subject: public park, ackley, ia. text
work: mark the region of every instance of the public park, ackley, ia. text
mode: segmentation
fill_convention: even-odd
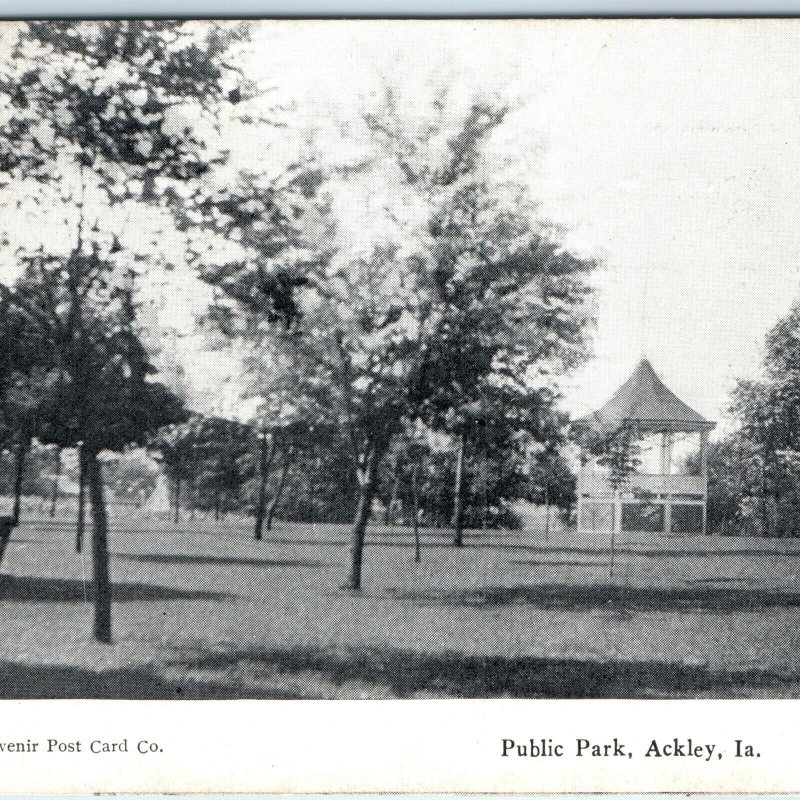
[[[761,754],[755,746],[740,739],[735,739],[724,744],[702,742],[691,738],[651,739],[646,744],[633,747],[616,737],[608,741],[595,741],[585,738],[578,738],[570,745],[547,738],[530,739],[518,741],[508,738],[501,739],[501,756],[523,758],[561,758],[567,756],[582,758],[686,758],[701,759],[705,761],[720,760],[727,755],[738,758],[760,758]]]

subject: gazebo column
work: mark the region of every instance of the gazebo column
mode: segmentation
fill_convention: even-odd
[[[672,432],[664,431],[662,435],[661,458],[661,473],[663,477],[663,491],[664,513],[663,530],[665,534],[671,534],[671,520],[672,504],[671,489],[669,485],[669,476],[671,472],[672,458],[673,436]]]
[[[673,435],[671,432],[663,432],[662,435],[661,460],[661,475],[669,475],[671,472],[672,457]]]
[[[708,534],[707,525],[707,511],[708,489],[708,446],[709,432],[707,428],[700,432],[700,473],[702,480],[703,492],[702,515],[702,535]]]

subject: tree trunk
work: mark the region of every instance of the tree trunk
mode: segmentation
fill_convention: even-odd
[[[483,458],[482,492],[481,527],[484,532],[488,527],[488,500],[489,478],[489,470],[488,457],[486,445],[486,427],[484,423],[483,428],[483,439],[484,443]]]
[[[266,528],[268,532],[272,530],[272,527],[275,513],[285,487],[286,482],[291,460],[289,451],[287,450],[282,467],[278,483],[274,495],[269,504],[266,519]]]
[[[545,532],[545,542],[549,542],[550,513],[550,502],[549,487],[545,484],[545,498],[546,512],[544,534]]]
[[[108,522],[103,490],[102,469],[96,453],[88,453],[85,460],[87,484],[92,508],[93,525],[92,546],[94,602],[95,606],[94,625],[94,636],[99,642],[111,643],[111,587],[109,569],[108,534]]]
[[[3,556],[11,534],[13,527],[9,518],[7,516],[0,519],[0,565],[2,565]]]
[[[777,528],[778,516],[777,511],[778,503],[777,498],[773,495],[769,495],[767,499],[767,534],[768,538],[775,538],[783,533],[778,532]]]
[[[612,521],[612,525],[610,547],[609,570],[609,577],[613,579],[614,575],[614,562],[617,527],[617,515],[616,511],[618,490],[615,490],[614,495],[614,512]]]
[[[361,587],[363,552],[366,530],[370,514],[374,491],[374,470],[378,457],[377,447],[373,445],[367,455],[363,468],[359,469],[359,497],[351,534],[351,572],[346,588],[356,591],[360,591]]]
[[[220,515],[221,499],[219,491],[218,490],[215,495],[214,512],[214,518],[217,523],[220,519]]]
[[[317,477],[317,466],[315,460],[313,470],[309,479],[309,499],[308,520],[306,520],[312,524],[312,526],[316,524],[316,507],[317,485],[318,478]]]
[[[58,498],[59,488],[59,481],[62,463],[60,447],[56,452],[56,465],[54,479],[52,487],[49,517],[54,518]]]
[[[83,536],[85,521],[85,494],[86,478],[83,454],[81,448],[79,448],[78,499],[76,534],[75,544],[77,553],[81,553],[83,542]]]
[[[767,496],[766,464],[769,456],[766,452],[762,457],[761,476],[761,536],[765,538],[769,536],[769,513]]]
[[[191,472],[188,478],[189,506],[189,517],[190,521],[194,521],[196,519],[197,509],[196,510],[198,493],[197,490],[197,482],[196,475]]]
[[[22,440],[18,444],[16,455],[14,491],[14,501],[12,515],[12,525],[15,526],[19,524],[21,509],[22,487],[24,474],[26,453],[29,443]]]
[[[464,505],[463,493],[464,489],[464,460],[465,440],[462,432],[459,437],[456,466],[454,492],[454,508],[451,523],[453,530],[453,544],[458,547],[463,546],[463,527]]]
[[[394,472],[392,487],[389,500],[385,510],[384,519],[385,526],[393,525],[394,517],[394,509],[397,503],[398,498],[400,478],[399,475],[399,465]]]
[[[415,563],[421,563],[421,550],[419,528],[419,502],[418,479],[419,464],[415,463],[413,469],[411,479],[412,501],[413,525],[415,548]]]
[[[268,480],[275,451],[274,438],[263,432],[261,440],[260,457],[260,480],[255,522],[254,535],[254,540],[261,540],[265,516],[266,504],[266,489]]]
[[[174,510],[173,521],[176,526],[180,521],[180,511],[181,489],[181,478],[176,476],[174,483]]]

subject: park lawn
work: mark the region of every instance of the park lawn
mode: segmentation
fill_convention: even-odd
[[[622,536],[610,578],[606,537],[578,538],[573,531],[558,532],[546,542],[541,531],[471,533],[461,550],[448,546],[445,532],[425,531],[421,565],[414,564],[409,530],[374,529],[365,554],[364,591],[357,595],[341,589],[348,563],[347,527],[279,524],[267,541],[253,542],[249,521],[168,523],[128,516],[115,519],[111,531],[114,645],[101,645],[91,640],[90,554],[75,555],[69,520],[25,522],[14,532],[0,570],[0,697],[256,698],[539,697],[800,697],[800,541],[737,538]]]

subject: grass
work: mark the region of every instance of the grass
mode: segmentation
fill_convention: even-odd
[[[414,564],[411,531],[373,528],[365,555],[364,590],[357,595],[340,589],[347,572],[347,528],[279,523],[271,538],[254,543],[249,521],[171,523],[127,516],[113,520],[111,538],[115,644],[103,645],[91,641],[91,558],[74,554],[70,520],[32,519],[14,531],[0,571],[0,695],[4,697],[262,698],[513,697],[800,697],[800,541],[623,534],[610,579],[606,538],[558,532],[546,543],[541,531],[469,533],[464,548],[449,547],[446,532],[424,530],[422,564]]]

